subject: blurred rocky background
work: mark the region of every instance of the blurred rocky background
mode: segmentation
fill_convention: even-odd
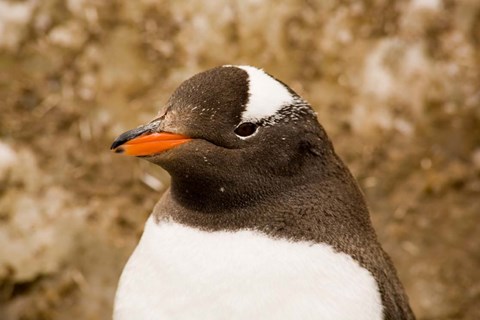
[[[372,219],[386,251],[392,256],[418,319],[480,319],[480,0],[350,0],[229,1],[95,0],[0,0],[0,319],[110,319],[113,296],[121,269],[137,242],[148,214],[169,183],[167,173],[141,160],[115,155],[108,150],[111,142],[119,133],[151,119],[177,85],[197,72],[222,64],[251,64],[262,68],[284,81],[311,102],[342,156],[363,188],[372,211]]]

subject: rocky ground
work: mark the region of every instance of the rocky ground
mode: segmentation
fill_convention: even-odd
[[[135,159],[110,154],[109,145],[118,134],[150,119],[179,83],[199,71],[221,64],[253,64],[282,79],[314,105],[320,118],[339,152],[361,184],[372,210],[372,219],[386,251],[392,256],[419,319],[480,319],[480,91],[480,2],[475,0],[347,1],[231,1],[221,2],[55,0],[0,0],[0,319],[109,319],[113,296],[120,271],[139,238],[147,215],[168,184],[168,175],[159,168]]]

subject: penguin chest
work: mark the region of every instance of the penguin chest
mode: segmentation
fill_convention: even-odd
[[[173,222],[162,221],[157,224],[150,216],[141,240],[122,273],[115,300],[114,320],[133,319],[358,319],[382,319],[382,303],[376,282],[372,275],[348,255],[337,252],[327,245],[275,239],[254,231],[220,232],[205,232]]]

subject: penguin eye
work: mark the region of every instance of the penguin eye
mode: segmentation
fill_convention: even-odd
[[[257,129],[257,125],[253,123],[249,122],[246,122],[241,124],[234,130],[235,134],[236,134],[241,137],[246,137],[251,135],[255,133]]]

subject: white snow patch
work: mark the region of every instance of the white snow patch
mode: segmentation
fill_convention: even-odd
[[[145,172],[140,178],[142,182],[153,190],[158,191],[159,191],[165,188],[165,186],[163,182],[161,180],[154,176],[150,174]]]
[[[429,62],[424,52],[424,48],[420,45],[413,45],[408,47],[404,55],[402,63],[401,62],[402,68],[401,73],[406,76],[417,77],[421,74],[425,74],[428,72]]]
[[[389,97],[394,88],[394,79],[387,67],[384,60],[386,54],[393,44],[389,41],[384,41],[379,44],[368,56],[365,63],[363,78],[364,87],[367,92],[383,98]]]
[[[83,27],[79,23],[75,22],[69,22],[69,23],[55,27],[49,34],[49,40],[53,43],[57,45],[69,48],[80,48],[82,44],[87,40],[87,36]]]
[[[1,180],[5,173],[14,165],[17,160],[17,155],[16,153],[11,146],[5,143],[0,141],[0,180]]]
[[[6,185],[0,199],[0,205],[4,218],[0,224],[0,279],[10,277],[16,282],[30,281],[41,275],[58,272],[72,254],[79,233],[84,227],[87,212],[86,208],[74,206],[75,195],[65,189],[52,184],[51,174],[42,173],[38,166],[38,162],[34,152],[27,148],[14,149],[4,142],[0,142],[0,165],[4,173],[0,173],[0,185]]]
[[[412,0],[410,4],[411,8],[416,9],[420,9],[437,10],[441,9],[442,4],[440,0]]]
[[[25,31],[28,23],[30,20],[34,7],[35,1],[15,2],[0,0],[0,48],[15,49],[23,37]]]

